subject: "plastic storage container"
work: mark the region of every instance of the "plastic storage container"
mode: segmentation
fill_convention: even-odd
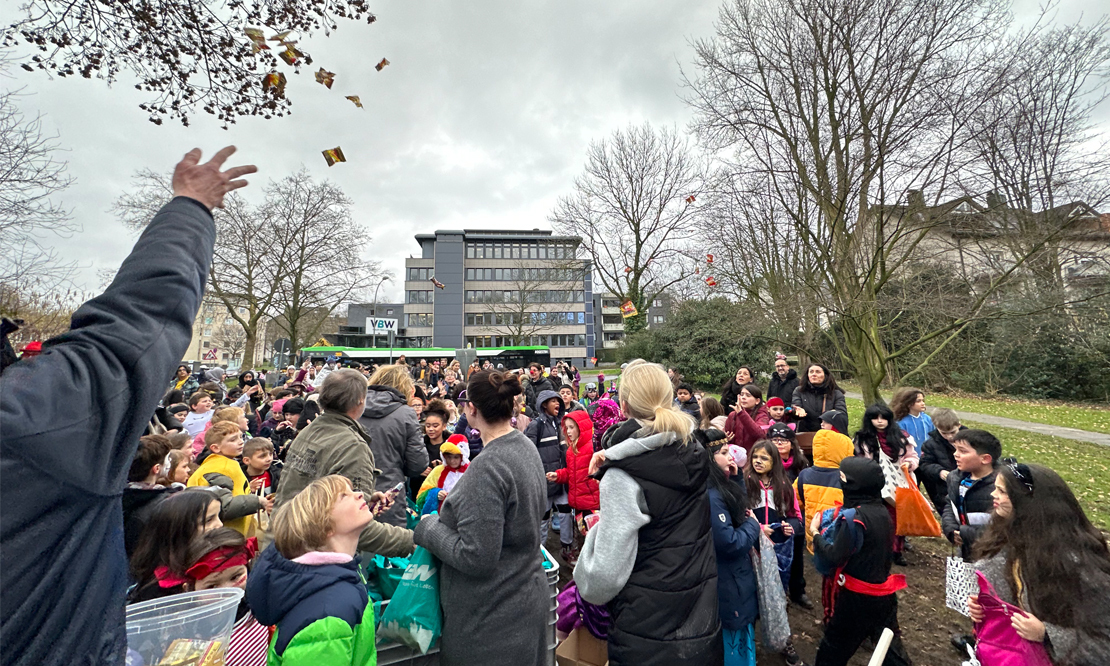
[[[213,664],[222,665],[235,621],[236,610],[244,594],[243,590],[236,588],[220,588],[175,595],[127,606],[126,625],[129,663],[139,666],[155,666],[171,651],[177,655],[205,655],[197,661],[202,665]]]

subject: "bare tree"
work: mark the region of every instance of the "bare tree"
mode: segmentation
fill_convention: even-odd
[[[584,175],[575,180],[573,193],[560,199],[550,217],[552,224],[560,233],[579,236],[593,264],[595,277],[607,291],[632,302],[639,314],[626,320],[626,330],[631,333],[645,328],[647,307],[661,293],[693,273],[694,269],[686,257],[696,233],[696,198],[703,193],[706,172],[688,141],[672,128],[657,129],[646,124],[616,131],[607,140],[593,142],[588,151]]]
[[[922,348],[931,350],[923,365],[976,320],[987,315],[987,305],[1041,247],[1062,230],[1058,227],[1001,271],[975,284],[974,297],[960,308],[939,308],[928,332],[895,345],[887,332],[881,300],[886,286],[941,258],[946,249],[929,241],[951,219],[947,208],[928,205],[924,191],[937,203],[959,194],[958,175],[968,166],[967,128],[972,118],[1004,89],[1028,34],[1013,40],[1004,39],[1009,24],[1008,3],[996,0],[874,0],[850,4],[827,0],[734,0],[722,8],[715,38],[696,43],[698,76],[688,82],[697,133],[708,146],[727,153],[733,172],[758,179],[759,190],[790,224],[797,239],[813,251],[809,300],[819,305],[824,337],[859,381],[866,401],[880,400],[878,390],[895,361]],[[775,309],[794,307],[793,302],[776,303]]]
[[[324,324],[336,309],[364,296],[364,292],[374,285],[383,274],[380,264],[362,259],[361,250],[371,242],[366,228],[353,220],[350,212],[351,202],[339,187],[328,181],[316,183],[304,169],[268,186],[262,216],[269,221],[282,246],[279,276],[280,286],[273,299],[275,322],[297,348],[317,338]]]
[[[225,198],[225,208],[214,211],[217,235],[212,269],[209,276],[208,293],[218,299],[244,331],[245,337],[243,353],[244,363],[253,364],[264,318],[271,316],[275,301],[281,288],[286,259],[282,238],[274,220],[234,193]],[[143,228],[153,217],[160,207],[172,198],[170,174],[158,174],[148,169],[135,174],[136,191],[119,196],[112,209],[127,226],[135,230]]]
[[[228,353],[230,360],[242,359],[242,365],[246,367],[252,364],[253,360],[249,361],[243,357],[247,336],[241,325],[221,323],[216,327],[212,340],[213,344],[222,351]]]
[[[69,211],[56,202],[55,197],[70,185],[72,179],[66,175],[66,163],[55,158],[58,147],[54,138],[44,135],[40,117],[28,119],[16,107],[17,92],[5,89],[0,92],[0,248],[0,284],[20,290],[26,298],[32,293],[62,288],[72,275],[75,264],[63,261],[49,242],[50,238],[67,237],[80,229],[71,219]],[[7,67],[0,57],[0,77]]]
[[[136,88],[151,94],[151,100],[139,106],[159,125],[165,117],[177,118],[187,125],[190,114],[200,109],[219,118],[226,126],[242,116],[278,117],[289,113],[290,103],[283,94],[283,86],[264,86],[263,79],[268,72],[278,73],[280,55],[295,72],[313,60],[294,46],[295,40],[321,30],[326,34],[338,28],[338,19],[375,21],[365,0],[250,0],[221,4],[208,0],[28,0],[21,9],[23,17],[9,26],[3,39],[3,47],[26,46],[23,69],[58,75],[102,78],[111,85],[125,71],[137,78]],[[256,48],[246,29],[259,29],[264,49]]]
[[[69,330],[73,313],[92,296],[74,289],[61,290],[55,289],[44,292],[31,291],[19,289],[12,285],[0,283],[0,315],[16,320],[22,320],[21,328],[10,336],[11,343],[16,348],[35,340],[47,340]]]

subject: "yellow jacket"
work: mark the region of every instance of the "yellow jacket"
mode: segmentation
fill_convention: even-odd
[[[213,453],[206,458],[200,466],[190,477],[187,483],[188,487],[211,485],[204,475],[215,473],[228,477],[232,483],[232,497],[250,494],[249,482],[239,463],[234,460],[219,454]],[[225,526],[236,530],[248,538],[255,535],[256,525],[256,518],[253,514],[237,518],[223,521]]]
[[[844,459],[854,455],[854,444],[848,437],[831,430],[820,430],[813,437],[813,457],[814,466],[802,470],[794,483],[795,494],[804,513],[807,548],[813,553],[812,537],[808,534],[808,526],[816,514],[843,502],[843,494],[840,484],[839,464]]]

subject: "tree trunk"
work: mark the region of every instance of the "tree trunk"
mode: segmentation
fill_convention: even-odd
[[[243,349],[243,367],[253,367],[255,361],[254,357],[255,353],[256,339],[256,331],[252,329],[245,329],[246,337]]]

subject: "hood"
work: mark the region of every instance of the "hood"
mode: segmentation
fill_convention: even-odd
[[[564,415],[565,409],[559,394],[552,390],[541,390],[537,396],[534,408],[536,412],[542,415],[544,413],[542,407],[543,403],[553,398],[559,400],[560,406],[559,417],[560,419]]]
[[[257,373],[247,370],[249,371],[244,371],[238,375],[238,385],[241,387],[245,385],[253,385],[258,383],[258,377]],[[244,383],[244,379],[247,374],[251,375],[253,379],[247,384]]]
[[[814,434],[812,442],[812,453],[815,467],[838,469],[843,460],[854,455],[854,446],[852,440],[845,435],[829,430],[819,430]]]
[[[372,419],[381,419],[407,404],[405,398],[395,388],[382,385],[369,385],[367,391],[367,398],[363,416]]]
[[[578,410],[567,414],[563,419],[563,422],[570,420],[574,420],[580,431],[579,442],[580,442],[579,449],[581,449],[581,444],[589,444],[592,451],[593,445],[594,427],[589,415],[584,410]]]
[[[840,435],[848,435],[849,421],[847,414],[836,410],[831,410],[820,414],[821,421],[830,423]]]
[[[881,466],[872,459],[852,456],[844,459],[839,466],[846,479],[841,482],[844,499],[844,508],[850,508],[869,503],[882,502],[881,494],[885,483],[885,479]]]
[[[215,368],[205,372],[205,379],[212,382],[221,383],[223,380],[225,372],[222,368]]]
[[[276,625],[303,600],[330,587],[347,587],[353,583],[361,584],[361,578],[358,572],[358,558],[342,564],[308,565],[290,561],[281,555],[274,546],[270,544],[257,559],[248,576],[245,598],[256,619],[265,626]]]
[[[158,501],[164,498],[169,494],[180,489],[176,488],[158,486],[151,488],[138,488],[130,485],[124,488],[122,496],[122,506],[125,513],[135,511],[145,506]]]
[[[665,487],[685,492],[691,492],[699,488],[704,488],[708,475],[709,456],[704,453],[704,448],[692,435],[685,444],[679,442],[673,433],[667,432],[640,436],[646,429],[641,429],[637,434],[606,450],[606,457],[611,459],[620,451],[626,452],[623,458],[635,466],[635,476]],[[636,464],[635,458],[647,452],[669,446],[672,457],[666,458],[664,464]],[[614,460],[614,466],[622,467],[621,461]]]

